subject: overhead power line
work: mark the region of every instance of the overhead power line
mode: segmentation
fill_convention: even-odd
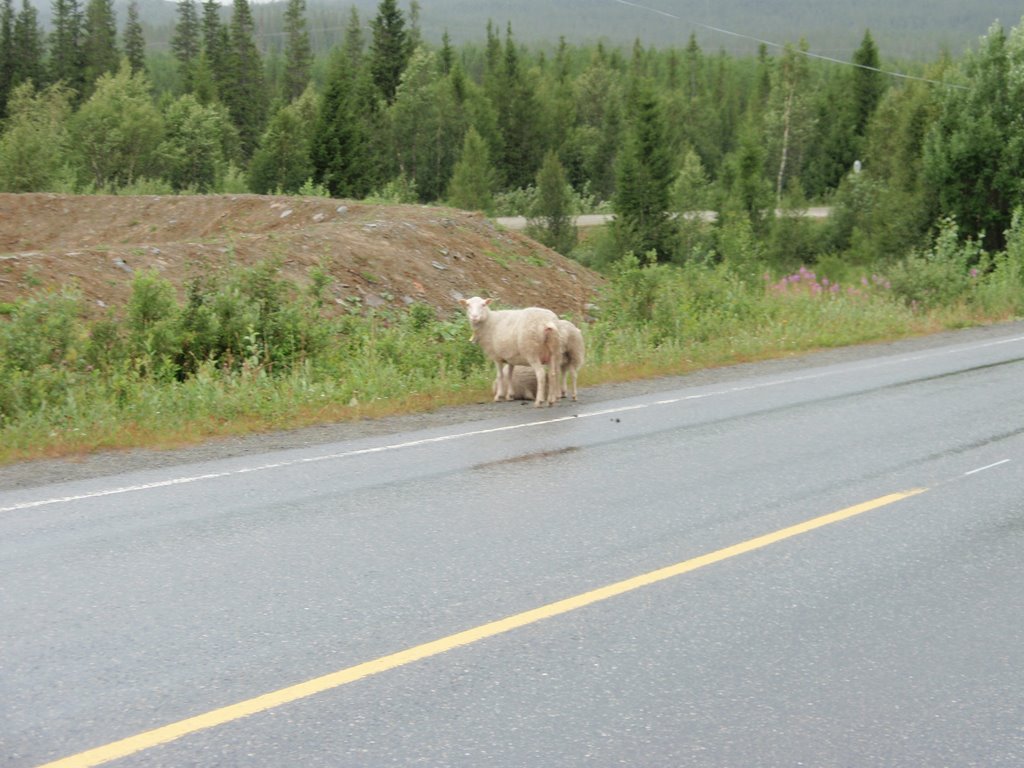
[[[697,21],[688,20],[676,14],[656,8],[627,0],[611,0],[619,4],[675,20],[692,24],[697,27],[728,36],[754,42],[777,49],[784,49],[785,45]],[[937,80],[893,71],[827,56],[798,48],[793,48],[794,52],[810,58],[872,71],[892,77],[899,78],[959,89],[966,89],[966,86],[949,83]]]

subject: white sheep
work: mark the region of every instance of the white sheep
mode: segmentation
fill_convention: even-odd
[[[559,318],[550,310],[537,307],[513,310],[490,310],[491,299],[473,298],[461,300],[473,330],[473,341],[479,344],[485,355],[496,363],[495,401],[513,399],[511,381],[513,365],[528,365],[534,372],[536,383],[535,407],[546,401],[550,406],[558,399],[562,353],[560,335],[558,327]]]
[[[582,333],[578,327],[568,320],[560,319],[559,324],[560,339],[563,352],[561,363],[564,373],[561,395],[565,396],[568,385],[569,376],[572,375],[572,399],[577,401],[577,382],[578,372],[585,360],[585,347]]]
[[[562,348],[562,356],[561,365],[563,373],[563,380],[560,395],[564,398],[567,394],[570,373],[572,377],[572,399],[577,401],[577,382],[578,372],[585,360],[585,347],[582,331],[570,321],[560,319],[558,323]],[[509,392],[511,399],[523,400],[534,399],[536,392],[535,378],[531,371],[521,366],[515,366],[511,375],[511,388]],[[491,389],[496,392],[500,381],[496,378]]]

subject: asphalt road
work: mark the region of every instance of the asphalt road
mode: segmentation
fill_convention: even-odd
[[[584,214],[574,217],[574,222],[577,227],[586,228],[600,226],[606,224],[614,219],[614,214]],[[499,224],[513,230],[524,230],[529,220],[523,216],[511,216],[509,217],[498,217],[494,220]],[[831,208],[822,206],[813,206],[801,212],[803,216],[814,218],[828,218]],[[717,211],[701,211],[694,213],[689,213],[688,216],[695,216],[709,222],[717,220]],[[779,210],[775,215],[783,215],[783,211]]]
[[[169,766],[1020,766],[1024,759],[1024,330],[1020,324],[785,366],[752,366],[671,382],[638,394],[543,409],[493,403],[483,417],[302,447],[19,487],[0,491],[0,765],[35,766],[64,757],[63,765]]]

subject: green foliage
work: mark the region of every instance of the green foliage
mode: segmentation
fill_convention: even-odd
[[[966,299],[968,292],[979,277],[983,254],[980,244],[969,238],[961,245],[957,223],[952,219],[944,219],[932,247],[922,251],[916,251],[890,268],[888,274],[894,294],[915,309],[929,310],[942,306],[949,306]]]
[[[527,233],[544,244],[564,255],[568,255],[576,245],[578,234],[573,218],[576,212],[573,191],[566,178],[565,172],[554,151],[547,154],[537,176],[536,197],[529,211],[530,220],[527,229]]]
[[[218,95],[225,105],[238,132],[242,157],[247,159],[253,154],[266,123],[269,98],[263,72],[263,63],[254,39],[255,28],[248,0],[233,0],[229,40],[221,63],[214,61],[214,67],[223,67],[224,76],[218,83]]]
[[[622,251],[655,252],[659,261],[669,261],[675,256],[678,246],[675,222],[670,216],[670,191],[674,175],[667,151],[663,118],[657,99],[645,83],[637,82],[631,105],[633,113],[626,144],[618,159],[616,171],[617,188],[614,203],[616,217],[614,227]]]
[[[311,118],[317,111],[316,97],[311,89],[307,89],[300,99],[280,109],[271,120],[250,163],[249,170],[249,187],[254,192],[264,194],[276,191],[287,194],[295,193],[312,177],[314,169],[310,160],[310,152],[312,137]]]
[[[306,0],[289,0],[285,14],[286,38],[285,49],[284,98],[288,101],[297,100],[309,87],[313,61],[313,56],[306,18]]]
[[[1024,176],[1024,138],[1019,117],[1024,107],[1024,30],[1017,28],[1008,38],[1000,24],[995,22],[982,42],[981,50],[966,57],[963,67],[966,88],[949,88],[944,94],[941,112],[928,130],[923,157],[923,175],[938,215],[955,217],[966,232],[983,238],[986,247],[997,249],[1003,246],[1003,233],[1009,228],[1013,210],[1022,200],[1021,180]]]
[[[88,89],[102,75],[115,73],[119,67],[120,55],[117,44],[117,33],[115,15],[112,0],[86,0],[82,46],[85,85]]]
[[[69,140],[67,130],[67,121],[71,113],[70,102],[73,94],[57,84],[37,93],[31,83],[25,83],[14,88],[9,101],[6,129],[0,137],[0,191],[11,192],[56,191],[66,185]]]
[[[394,0],[381,0],[377,14],[372,23],[372,39],[370,55],[370,67],[374,83],[381,95],[389,105],[393,102],[402,77],[412,51],[408,32],[405,28],[405,19]]]
[[[480,135],[474,128],[470,128],[466,134],[461,155],[455,166],[448,190],[448,201],[454,207],[469,210],[477,210],[490,211],[493,205],[493,196],[495,185],[493,169],[490,162],[489,152]]]
[[[342,50],[333,54],[330,73],[321,102],[320,110],[312,140],[311,157],[314,169],[314,179],[328,189],[334,197],[362,197],[372,188],[371,153],[369,149],[369,132],[365,114],[369,108],[358,68],[354,70],[350,56]]]
[[[98,190],[113,191],[138,177],[155,175],[158,154],[157,149],[163,134],[162,119],[149,94],[149,83],[144,74],[133,74],[126,61],[115,75],[105,74],[96,82],[94,93],[72,118],[70,128],[75,157],[81,183],[93,185]]]
[[[185,94],[169,104],[164,114],[165,134],[158,150],[165,177],[174,191],[190,190],[201,193],[208,193],[218,189],[227,164],[223,147],[230,142],[224,138],[234,130],[221,107],[214,105],[203,106],[192,94]]]

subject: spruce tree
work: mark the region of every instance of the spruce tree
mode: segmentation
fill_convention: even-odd
[[[116,72],[120,64],[120,54],[118,49],[116,20],[112,0],[88,0],[85,10],[83,46],[84,80],[87,90],[91,90],[94,84],[101,75]]]
[[[228,32],[221,20],[221,6],[217,0],[204,0],[201,26],[202,34],[202,48],[206,66],[215,91],[219,93],[221,89],[225,87],[230,77],[228,63],[228,53],[229,41]]]
[[[439,63],[441,70],[441,74],[446,76],[451,73],[455,56],[451,43],[449,34],[446,28],[443,34],[442,39],[442,45],[439,56]]]
[[[502,70],[499,79],[500,96],[497,102],[499,123],[502,133],[502,153],[499,171],[510,188],[523,188],[531,185],[541,160],[542,146],[539,120],[541,112],[535,95],[536,87],[519,62],[519,52],[513,38],[511,24],[507,28]]]
[[[564,169],[554,151],[548,150],[536,178],[537,196],[530,212],[530,220],[527,233],[544,244],[566,256],[576,245],[578,234],[573,218],[574,214],[572,190],[567,180]]]
[[[493,195],[496,187],[494,170],[491,164],[486,144],[474,127],[470,127],[465,135],[461,156],[455,165],[448,189],[448,202],[454,207],[466,210],[478,210],[489,212],[493,207]]]
[[[325,186],[333,197],[362,198],[372,189],[373,179],[369,141],[361,113],[363,105],[359,98],[359,71],[352,71],[346,51],[340,50],[333,55],[330,74],[326,84],[312,144],[311,156],[315,181]]]
[[[357,8],[353,6],[350,10],[349,18],[345,28],[344,36],[341,48],[348,62],[349,69],[354,72],[362,66],[366,45],[365,35]]]
[[[81,99],[84,82],[83,33],[84,20],[81,7],[78,0],[54,0],[53,7],[52,30],[50,35],[49,66],[49,78],[52,83],[61,82],[74,91]]]
[[[885,88],[885,77],[879,69],[880,65],[879,52],[868,29],[864,35],[860,46],[854,54],[853,62],[856,66],[852,72],[852,93],[854,120],[854,134],[863,138],[869,120],[877,107]]]
[[[28,0],[22,0],[22,6],[15,20],[14,31],[14,49],[12,81],[13,86],[30,81],[38,87],[42,87],[45,81],[45,66],[44,61],[45,49],[44,34],[39,24],[37,11]]]
[[[618,159],[616,174],[617,187],[614,202],[615,218],[614,231],[622,251],[631,250],[638,255],[654,251],[659,262],[669,261],[674,257],[678,246],[674,222],[670,215],[670,191],[673,179],[673,171],[666,145],[663,119],[657,99],[645,81],[638,79],[634,85],[631,104],[632,118],[626,139],[626,144]]]
[[[13,0],[3,0],[0,4],[0,119],[6,116],[6,104],[11,90],[14,84],[14,57],[15,53],[14,40],[15,12],[14,12]]]
[[[293,101],[303,94],[310,80],[313,58],[306,18],[306,0],[289,0],[285,16],[285,54],[284,97],[286,101]]]
[[[372,23],[371,61],[370,65],[374,83],[387,104],[391,104],[411,54],[408,32],[405,28],[405,19],[394,0],[382,0],[378,7],[378,13]]]
[[[178,64],[182,85],[183,92],[193,92],[195,83],[195,69],[201,49],[200,32],[200,23],[195,3],[191,0],[179,0],[177,7],[177,19],[171,41],[171,49]]]
[[[227,77],[220,85],[220,97],[227,107],[238,131],[243,158],[248,159],[257,145],[265,123],[267,107],[267,92],[264,80],[262,62],[254,41],[254,24],[248,0],[234,0],[232,17],[230,25],[230,42],[226,62]]]
[[[125,55],[129,62],[133,73],[140,73],[145,71],[145,42],[143,30],[139,18],[139,8],[136,0],[131,0],[128,6],[127,19],[123,35]]]

